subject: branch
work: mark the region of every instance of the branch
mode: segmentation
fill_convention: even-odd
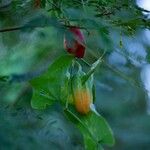
[[[149,13],[150,13],[150,11],[140,7],[136,6],[135,5],[136,9],[137,9],[144,12]]]
[[[17,31],[17,30],[21,30],[26,28],[36,28],[40,26],[34,26],[34,27],[33,26],[18,26],[18,27],[10,27],[10,28],[0,29],[0,32],[4,33],[3,32]],[[67,28],[80,28],[80,29],[88,30],[85,27],[81,27],[81,26],[75,26],[75,25],[65,25],[65,24],[62,24],[63,27],[67,27]],[[41,27],[41,26],[40,27]]]
[[[110,12],[106,12],[99,14],[94,15],[97,17],[107,16],[114,15],[114,11]]]
[[[0,29],[0,32],[4,32],[13,31],[20,30],[26,28],[24,26],[20,26],[18,27],[14,27],[2,29]]]

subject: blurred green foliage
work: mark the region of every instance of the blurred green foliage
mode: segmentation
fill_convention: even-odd
[[[116,142],[113,148],[105,146],[105,149],[126,150],[149,150],[150,142],[150,116],[146,113],[147,105],[147,98],[140,77],[141,68],[144,66],[142,62],[149,63],[150,54],[149,51],[150,47],[149,42],[145,35],[145,30],[150,30],[149,12],[137,6],[135,1],[131,0],[74,0],[70,1],[66,0],[41,0],[41,8],[34,8],[34,0],[1,0],[0,3],[0,93],[1,97],[0,104],[0,149],[38,149],[62,149],[66,150],[73,149],[80,150],[84,149],[83,137],[79,131],[72,123],[65,119],[62,108],[57,103],[52,107],[50,107],[43,111],[39,111],[32,109],[30,103],[33,91],[28,81],[37,77],[44,76],[44,73],[52,62],[59,56],[66,53],[63,47],[63,41],[64,33],[69,26],[78,26],[83,30],[86,40],[86,53],[85,60],[90,64],[94,63],[98,58],[102,57],[102,62],[95,70],[96,75],[95,79],[96,89],[96,107],[98,112],[107,119],[111,126],[115,136]],[[89,65],[80,59],[80,61],[86,73],[89,69]],[[53,73],[52,77],[56,77]]]

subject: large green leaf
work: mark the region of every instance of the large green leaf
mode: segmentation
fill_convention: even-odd
[[[48,71],[41,76],[38,77],[32,80],[31,83],[33,87],[33,94],[32,101],[31,103],[33,108],[42,109],[44,109],[47,104],[49,105],[53,102],[57,100],[62,100],[65,95],[66,91],[65,88],[67,88],[67,85],[65,84],[69,83],[66,81],[67,75],[67,71],[73,59],[73,57],[69,55],[64,55],[66,56],[62,56],[55,61],[48,69]]]
[[[85,148],[87,150],[102,150],[102,144],[112,146],[114,143],[114,138],[111,129],[106,121],[102,116],[97,113],[93,112],[91,112],[87,115],[84,116],[82,115],[77,114],[75,111],[66,109],[68,110],[65,110],[65,114],[67,115],[68,119],[75,123],[76,126],[78,127],[82,134],[84,138]]]
[[[89,115],[85,116],[82,117],[81,120],[83,123],[86,128],[87,126],[88,131],[91,135],[93,139],[97,144],[100,143],[98,144],[103,144],[110,145],[110,146],[114,144],[114,140],[111,129],[110,128],[108,124],[105,120],[101,115],[98,115],[93,112],[92,111]],[[81,124],[79,124],[79,128],[81,129],[81,133],[82,131],[84,136],[85,135],[84,132],[86,132],[82,129],[83,127],[83,125]],[[86,141],[86,138],[85,139]]]

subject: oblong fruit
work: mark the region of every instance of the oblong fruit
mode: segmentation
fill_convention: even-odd
[[[78,112],[82,114],[87,114],[90,110],[90,104],[93,102],[91,101],[92,99],[89,91],[85,89],[81,89],[83,90],[78,90],[74,92],[75,107]]]
[[[74,37],[70,38],[67,36],[64,37],[64,47],[68,52],[69,53],[73,54],[74,56],[79,58],[83,58],[85,53],[85,39],[83,34],[79,28],[75,27],[72,27],[68,30],[72,33],[73,36]]]

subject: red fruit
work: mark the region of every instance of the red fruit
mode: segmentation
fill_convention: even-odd
[[[83,58],[85,51],[85,41],[84,36],[80,29],[76,27],[73,27],[68,30],[72,33],[72,35],[70,39],[68,36],[65,36],[64,41],[64,46],[67,51],[72,54],[76,57],[81,58]]]

